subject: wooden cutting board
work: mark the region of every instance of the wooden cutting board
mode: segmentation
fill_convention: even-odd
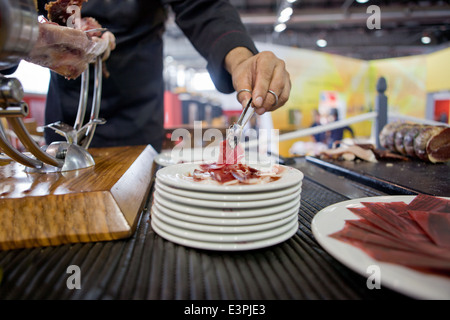
[[[135,230],[138,219],[148,194],[154,172],[154,158],[157,153],[151,146],[131,146],[129,147],[96,148],[88,149],[95,161],[95,166],[78,170],[55,173],[27,173],[25,167],[15,162],[0,163],[0,250],[5,250],[30,247],[49,246],[71,243],[112,240],[129,237]]]

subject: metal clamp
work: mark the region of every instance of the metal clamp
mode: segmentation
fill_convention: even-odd
[[[240,115],[236,123],[233,124],[227,131],[227,135],[226,139],[231,148],[234,149],[239,143],[240,142],[243,131],[244,128],[246,124],[253,115],[255,111],[255,109],[250,107],[252,103],[252,99],[251,97],[243,110]]]

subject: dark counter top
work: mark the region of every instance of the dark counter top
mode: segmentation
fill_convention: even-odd
[[[366,287],[366,278],[354,272],[330,256],[316,241],[311,231],[311,222],[314,215],[324,207],[355,197],[385,195],[384,191],[347,179],[343,179],[301,158],[292,165],[305,173],[302,190],[301,204],[298,215],[299,229],[293,237],[283,243],[262,249],[238,252],[220,252],[194,249],[175,244],[160,237],[152,229],[150,211],[152,200],[152,189],[135,232],[129,239],[111,241],[71,244],[49,247],[13,250],[0,252],[0,266],[2,277],[0,285],[0,299],[137,299],[170,300],[333,300],[409,299],[408,297],[386,288],[371,290]],[[68,289],[66,282],[69,276],[68,266],[79,266],[81,273],[81,289],[74,290]],[[336,184],[342,187],[336,189],[328,183]]]
[[[437,196],[450,196],[450,163],[439,163],[435,164],[412,160],[410,161],[380,161],[375,163],[364,161],[349,161],[325,160],[314,157],[306,157],[307,161],[336,174],[344,177],[384,191],[390,194],[415,194],[422,193]]]

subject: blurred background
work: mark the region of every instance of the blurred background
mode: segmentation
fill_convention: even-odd
[[[302,0],[230,0],[240,13],[243,21],[261,51],[270,50],[286,61],[292,82],[291,96],[286,106],[272,113],[252,119],[252,127],[279,129],[281,134],[310,127],[314,122],[314,113],[318,111],[322,122],[327,122],[330,109],[337,109],[341,119],[373,111],[377,82],[380,77],[386,78],[389,111],[414,117],[449,123],[450,97],[450,1]],[[205,128],[212,127],[226,129],[242,110],[234,94],[222,94],[216,91],[206,70],[206,61],[199,55],[174,23],[172,13],[169,18],[165,35],[165,52],[164,71],[166,92],[165,106],[166,148],[171,146],[171,132],[177,128],[192,128],[195,121],[201,121]],[[38,127],[43,124],[43,113],[49,77],[48,70],[22,61],[15,75],[23,84],[30,109],[30,118]],[[297,141],[316,142],[313,136],[281,142],[280,155],[289,156],[294,152],[292,148]],[[369,124],[362,122],[352,125],[354,136],[363,140],[371,135]]]

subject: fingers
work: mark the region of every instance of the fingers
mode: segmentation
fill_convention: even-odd
[[[111,51],[115,49],[116,47],[116,39],[113,33],[106,31],[102,36],[103,39],[107,39],[109,43],[109,46]]]
[[[245,107],[252,96],[252,83],[251,74],[246,67],[243,67],[234,74],[233,75],[233,85],[237,92],[236,97],[243,109]]]
[[[273,111],[284,105],[287,101],[289,97],[291,87],[290,82],[290,76],[286,70],[284,61],[280,60],[272,53],[266,53],[258,62],[257,69],[258,67],[256,78],[254,92],[256,113],[260,114],[260,115],[267,111]]]
[[[274,54],[267,52],[261,52],[257,58],[254,73],[255,71],[255,79],[253,93],[253,104],[257,113],[260,114],[264,113],[264,111],[258,109],[265,107],[270,108],[270,104],[271,105],[275,103],[275,97],[267,92],[271,89],[270,86],[276,67],[277,61],[274,60]],[[278,90],[276,91],[272,90],[277,94]]]
[[[286,104],[289,98],[291,89],[291,84],[289,75],[285,70],[278,75],[275,72],[269,87],[268,93],[264,102],[263,106],[256,110],[258,114],[262,114],[268,111],[273,111],[277,109]],[[282,82],[276,82],[280,80]]]
[[[109,58],[111,51],[115,49],[116,47],[116,41],[115,37],[112,32],[107,31],[102,35],[101,39],[108,41],[108,46],[104,53],[103,52],[102,60],[105,61]]]
[[[237,98],[243,107],[247,104],[248,100],[252,97],[252,103],[256,113],[260,115],[268,111],[273,111],[284,105],[288,101],[291,88],[290,76],[286,69],[284,61],[279,59],[271,52],[261,52],[241,64],[240,68],[233,73],[233,84],[238,93]],[[242,89],[248,89],[243,92]],[[249,90],[253,93],[250,94]]]
[[[249,89],[241,89],[237,91],[236,99],[237,98],[243,108],[248,104],[248,102],[252,96],[252,91]]]

